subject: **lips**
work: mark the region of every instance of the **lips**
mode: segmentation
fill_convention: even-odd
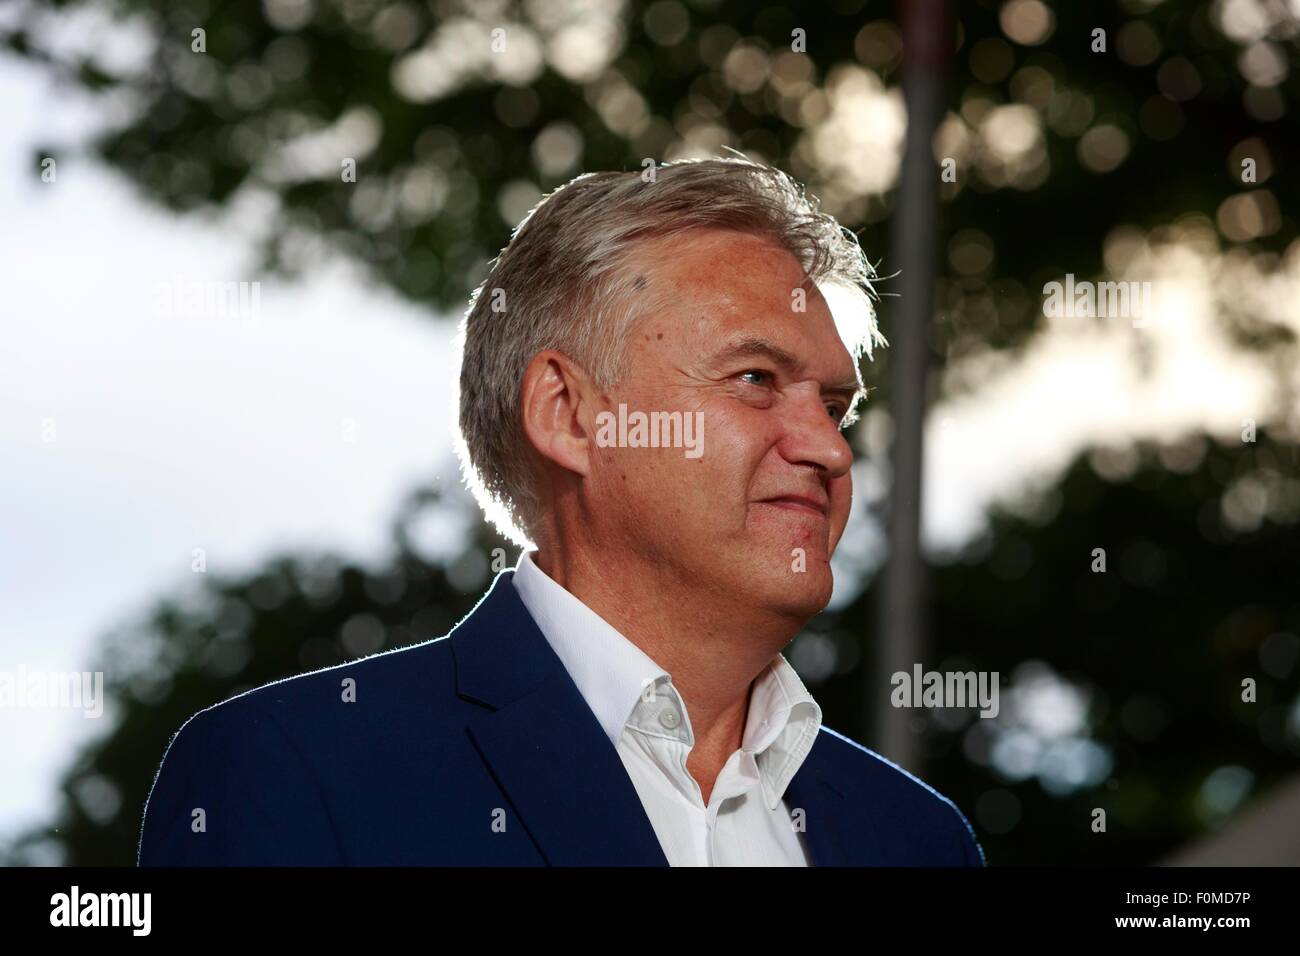
[[[828,503],[823,499],[811,496],[799,495],[783,495],[765,500],[761,502],[793,510],[814,514],[820,517],[826,517],[828,513]]]

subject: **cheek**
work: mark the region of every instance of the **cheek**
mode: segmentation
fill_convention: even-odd
[[[771,431],[772,422],[760,409],[739,409],[723,414],[705,414],[705,428],[704,461],[717,480],[733,485],[749,486],[762,466],[766,455],[780,455],[775,451],[779,436]]]
[[[852,481],[850,473],[841,477],[830,481],[828,487],[828,494],[830,502],[830,517],[834,537],[836,541],[846,525],[852,503]]]
[[[720,414],[706,406],[689,409],[684,414],[702,414],[693,421],[692,430],[682,436],[681,447],[609,447],[600,449],[598,460],[600,496],[620,499],[620,510],[642,521],[693,513],[699,525],[738,507],[746,507],[757,471],[772,442],[766,439],[760,414]]]
[[[706,458],[686,458],[681,448],[630,448],[607,449],[601,459],[599,484],[604,497],[618,500],[620,510],[634,516],[638,522],[679,516],[685,512],[697,512],[709,508],[716,485],[708,473]]]

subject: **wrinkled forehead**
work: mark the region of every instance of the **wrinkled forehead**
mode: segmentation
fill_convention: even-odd
[[[798,286],[803,280],[803,269],[795,256],[772,238],[730,229],[692,229],[650,238],[637,243],[632,257],[643,276],[679,288],[682,292],[737,293],[753,286],[755,278],[762,277],[788,290]]]
[[[642,317],[673,315],[676,325],[710,339],[732,333],[762,331],[785,340],[790,347],[805,339],[827,361],[831,337],[836,334],[857,374],[856,360],[866,349],[869,353],[873,313],[868,299],[857,290],[833,283],[815,283],[809,279],[795,255],[768,237],[722,229],[697,230],[646,240],[630,261],[628,288],[643,299]]]

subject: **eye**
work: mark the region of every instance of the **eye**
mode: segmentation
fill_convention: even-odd
[[[831,418],[838,423],[842,421],[847,414],[848,409],[836,403],[833,403],[827,406],[830,413]]]
[[[748,376],[750,375],[765,376],[769,381],[772,377],[771,373],[765,370],[759,369],[751,369],[740,373],[740,377]]]

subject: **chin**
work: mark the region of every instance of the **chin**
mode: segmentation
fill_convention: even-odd
[[[787,566],[774,572],[758,576],[753,581],[756,602],[774,611],[794,617],[809,619],[822,611],[830,601],[833,587],[833,579],[828,566],[820,569],[809,568],[806,572],[794,573]]]

